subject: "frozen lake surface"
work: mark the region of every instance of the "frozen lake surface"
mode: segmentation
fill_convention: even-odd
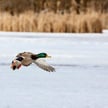
[[[0,33],[0,71],[0,108],[108,108],[108,33],[98,34],[45,34],[39,33],[41,34],[29,33],[25,34],[21,33],[12,33],[14,34],[8,33]],[[51,64],[56,68],[56,72],[52,73],[45,72],[33,64],[29,67],[23,67],[19,70],[14,71],[10,69],[10,64],[12,60],[16,55],[16,54],[20,52],[24,52],[25,51],[30,51],[36,53],[43,52],[47,52],[53,58],[45,60],[50,64]]]

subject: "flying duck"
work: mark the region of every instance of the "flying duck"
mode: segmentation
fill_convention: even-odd
[[[29,52],[21,52],[23,53],[19,53],[13,61],[12,60],[11,67],[13,70],[18,69],[23,65],[24,66],[28,66],[32,64],[33,63],[34,63],[39,67],[44,70],[50,72],[54,72],[55,70],[55,68],[48,64],[42,59],[40,58],[48,58],[52,57],[47,55],[49,54],[45,53],[42,53],[36,54]]]

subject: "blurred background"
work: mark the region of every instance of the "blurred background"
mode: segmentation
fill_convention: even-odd
[[[9,31],[28,32],[60,32],[79,33],[90,33],[97,32],[101,33],[103,29],[108,29],[108,0],[63,0],[0,0],[0,31]]]

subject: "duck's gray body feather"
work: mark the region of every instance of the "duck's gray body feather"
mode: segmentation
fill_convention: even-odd
[[[24,66],[28,66],[33,63],[35,63],[37,66],[46,71],[51,72],[55,71],[55,69],[44,61],[44,60],[39,58],[35,60],[32,59],[32,55],[35,56],[33,55],[37,55],[36,54],[29,52],[22,52],[24,53],[20,53],[15,57],[19,58],[17,57],[22,57],[23,59],[21,62],[22,65]]]

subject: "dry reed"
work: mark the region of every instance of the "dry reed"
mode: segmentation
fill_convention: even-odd
[[[89,33],[96,32],[94,33],[102,32],[103,27],[105,27],[107,20],[104,19],[107,17],[108,17],[108,15],[106,16],[102,15],[100,18],[100,15],[95,13],[89,14],[62,14],[56,14],[52,12],[42,13],[37,14],[31,11],[27,12],[25,12],[19,15],[16,14],[13,16],[7,12],[0,13],[0,31],[11,31],[28,32],[62,32],[79,33],[84,33],[91,32]],[[102,19],[103,17],[104,21]]]
[[[102,26],[103,24],[103,29],[108,29],[108,14],[102,14],[101,16]]]
[[[0,31],[9,31],[36,32],[61,32],[80,33],[84,33],[91,32],[89,33],[96,32],[94,33],[101,32],[102,32],[102,29],[108,29],[108,16],[107,12],[108,10],[107,3],[108,5],[108,0],[98,0],[66,0],[27,0],[16,0],[18,1],[12,0],[0,0]]]

